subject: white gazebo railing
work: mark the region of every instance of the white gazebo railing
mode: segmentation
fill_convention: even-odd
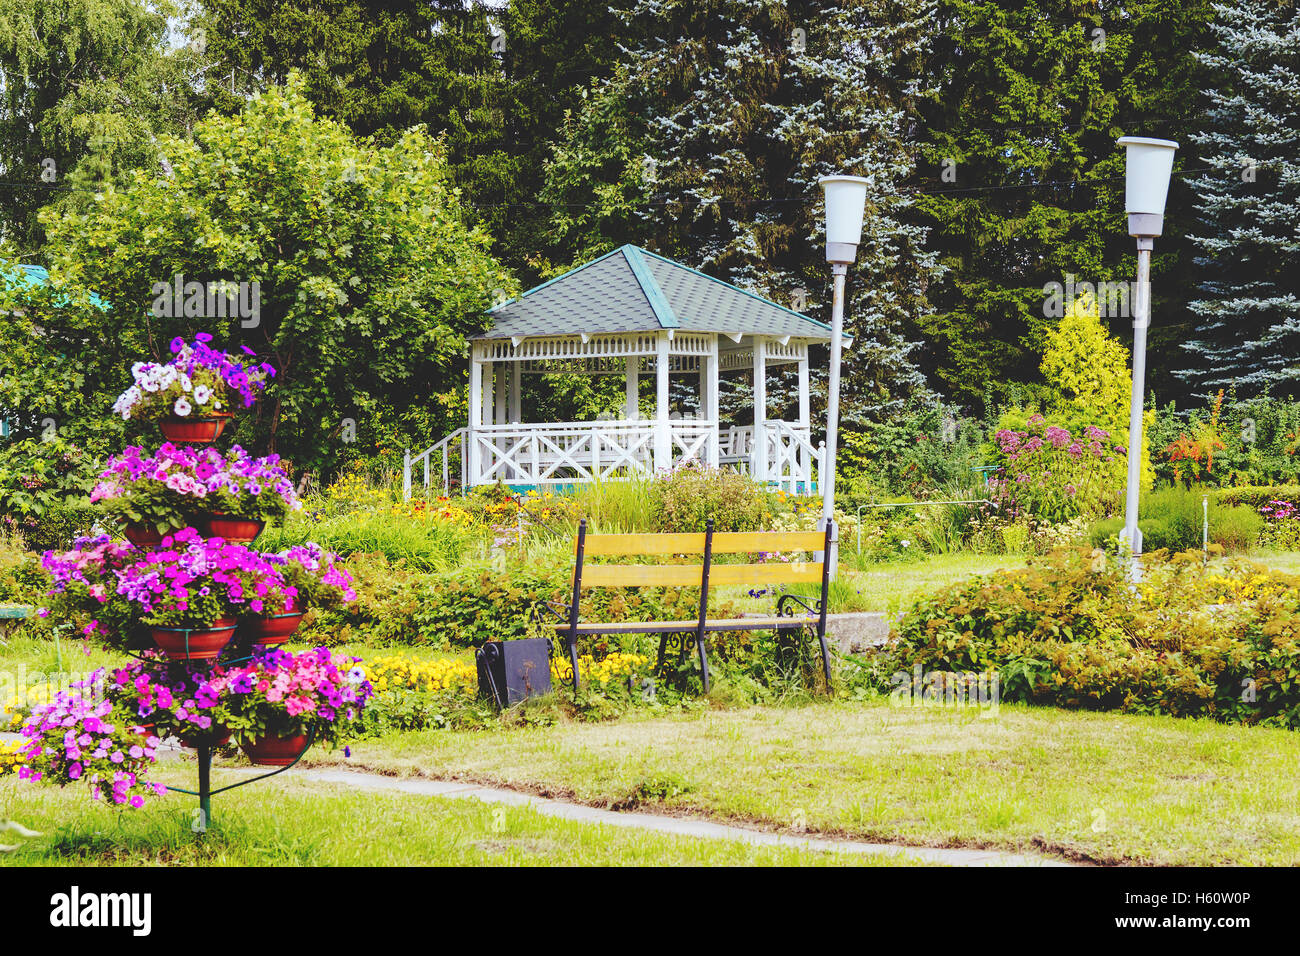
[[[458,450],[461,488],[500,482],[513,485],[548,486],[611,480],[653,473],[656,420],[617,420],[588,422],[482,425],[472,431],[461,428],[418,455],[405,454],[404,493],[409,498],[416,469],[422,464],[425,489],[431,488],[433,463],[440,458],[443,493],[449,491],[453,457]],[[772,418],[762,422],[763,442],[754,442],[754,426],[734,426],[720,432],[710,421],[673,419],[668,423],[672,468],[694,461],[705,465],[731,467],[792,493],[811,493],[814,477],[820,472],[823,450],[811,444],[809,427]],[[756,449],[766,449],[761,460]]]
[[[655,429],[652,421],[600,421],[581,423],[521,423],[498,425],[482,425],[473,430],[473,450],[470,456],[470,485],[489,484],[498,481],[514,484],[539,485],[557,485],[616,478],[625,473],[642,473],[652,470]]]

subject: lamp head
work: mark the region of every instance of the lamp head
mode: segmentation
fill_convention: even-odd
[[[1125,205],[1128,216],[1130,235],[1141,238],[1157,237],[1162,233],[1163,218],[1174,157],[1178,144],[1168,140],[1127,136],[1119,138],[1118,143],[1126,147],[1126,188]]]
[[[823,177],[818,181],[824,192],[825,204],[826,256],[828,262],[845,265],[853,262],[856,256],[856,250],[861,238],[868,180],[861,177],[837,175]]]

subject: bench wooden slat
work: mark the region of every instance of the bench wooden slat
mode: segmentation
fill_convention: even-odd
[[[700,586],[704,567],[700,565],[638,565],[584,565],[581,582],[581,587],[627,587],[634,586],[677,587]],[[710,587],[726,585],[765,585],[770,584],[820,582],[822,575],[822,563],[802,562],[726,565],[711,565],[709,581]]]
[[[774,562],[759,564],[725,565],[712,565],[710,572],[710,586],[725,585],[762,585],[784,583],[819,583],[822,578],[822,562],[793,561],[788,563]]]
[[[713,553],[769,553],[799,551],[820,551],[826,546],[824,532],[812,531],[808,532],[784,532],[714,533],[712,547]]]
[[[681,587],[700,586],[702,579],[703,565],[585,565],[582,572],[581,584],[583,588],[600,586],[617,587],[644,586]]]
[[[705,533],[647,533],[643,534],[588,534],[585,539],[584,549],[587,556],[619,556],[665,554],[704,554]]]
[[[591,534],[586,536],[584,548],[586,554],[592,556],[619,556],[669,554],[703,554],[705,539],[704,533],[646,533],[642,534]],[[818,551],[824,547],[824,532],[813,531],[809,532],[748,532],[714,533],[712,547],[713,553],[769,553],[799,551]]]

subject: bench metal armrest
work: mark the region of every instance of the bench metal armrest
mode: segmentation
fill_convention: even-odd
[[[539,629],[552,617],[554,623],[568,623],[569,608],[567,604],[549,601],[543,601],[534,605],[532,611],[532,624]]]
[[[789,617],[794,617],[797,613],[791,605],[796,604],[803,608],[810,615],[819,615],[821,611],[821,601],[815,601],[810,605],[807,601],[795,594],[788,593],[782,595],[777,602],[776,616]]]

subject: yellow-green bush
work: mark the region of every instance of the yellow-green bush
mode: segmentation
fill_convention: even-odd
[[[1143,582],[1134,590],[1117,561],[1100,552],[1071,551],[1033,560],[1027,568],[1000,572],[954,585],[916,602],[897,629],[891,664],[903,671],[999,672],[1002,699],[1065,707],[1211,717],[1226,721],[1300,727],[1300,579],[1237,559],[1221,568],[1203,567],[1199,553],[1146,560]]]

